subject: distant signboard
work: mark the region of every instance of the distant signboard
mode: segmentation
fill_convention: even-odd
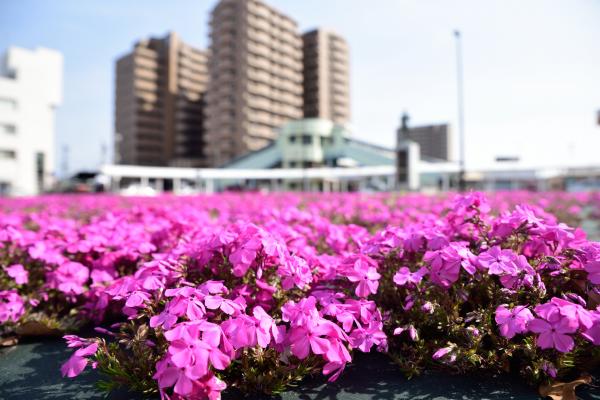
[[[521,159],[517,156],[497,156],[495,159],[496,162],[517,162]]]

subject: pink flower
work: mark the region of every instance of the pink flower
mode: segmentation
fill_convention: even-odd
[[[420,283],[422,279],[427,273],[427,268],[421,268],[415,272],[411,272],[408,267],[401,267],[396,273],[393,278],[394,283],[395,283],[399,286],[403,286],[408,283],[416,285]]]
[[[531,266],[524,255],[519,255],[514,258],[514,265],[515,269],[511,274],[507,273],[500,276],[500,280],[503,286],[510,289],[516,289],[522,286],[529,287],[533,286],[533,281],[535,274],[535,270]]]
[[[66,335],[62,337],[67,341],[67,346],[70,348],[76,347],[76,348],[84,346],[86,343],[85,339],[79,337],[75,335]]]
[[[385,334],[381,329],[380,324],[369,324],[369,326],[365,328],[358,328],[353,331],[350,335],[350,342],[353,348],[357,348],[366,353],[370,351],[371,347],[374,345],[378,346],[387,344],[387,338]]]
[[[301,326],[310,324],[319,319],[319,314],[316,308],[316,300],[314,296],[310,296],[302,299],[297,303],[293,301],[289,301],[282,306],[282,320],[290,323],[291,326]]]
[[[405,239],[404,246],[408,251],[417,252],[424,246],[426,242],[426,238],[421,234],[417,233],[412,233]]]
[[[295,256],[290,256],[286,264],[281,265],[278,271],[282,278],[282,287],[287,290],[295,286],[302,289],[312,282],[312,271],[305,259]]]
[[[207,295],[204,300],[206,308],[214,310],[219,309],[226,314],[231,315],[235,315],[240,313],[245,307],[245,300],[241,297],[240,297],[234,301],[218,296]]]
[[[323,366],[323,375],[327,375],[332,374],[328,380],[330,382],[334,382],[340,375],[343,371],[345,367],[346,363],[344,362],[329,362]]]
[[[167,312],[178,317],[184,315],[191,321],[203,319],[206,313],[205,305],[202,300],[204,299],[205,295],[202,291],[191,287],[185,287],[173,290],[168,288],[165,292],[165,296],[170,297],[174,297],[168,304],[166,308]]]
[[[164,335],[167,340],[171,342],[180,339],[190,339],[199,338],[200,332],[199,325],[203,322],[197,321],[187,321],[175,325],[172,329],[164,332]]]
[[[238,317],[228,319],[221,324],[221,328],[231,344],[236,349],[247,347],[252,347],[257,344],[256,323],[255,319],[244,314],[237,316]]]
[[[23,299],[19,295],[16,290],[7,290],[3,291],[0,291],[0,323],[3,323],[7,321],[17,322],[21,316],[25,313],[25,303]]]
[[[178,367],[168,358],[167,358],[157,362],[156,367],[156,372],[153,377],[153,378],[157,380],[160,388],[164,388],[174,386],[174,393],[185,396],[191,393],[193,389],[195,381],[199,379],[204,375],[197,369],[195,365],[187,365],[182,367]]]
[[[114,281],[114,277],[110,272],[103,270],[98,270],[96,269],[91,272],[91,278],[93,283],[96,284],[101,284]]]
[[[210,346],[199,339],[193,338],[182,338],[171,342],[168,349],[168,352],[174,365],[181,368],[192,365],[195,366],[195,371],[197,371],[199,376],[205,375],[208,371],[208,361]]]
[[[88,359],[85,357],[93,355],[98,351],[98,343],[93,342],[86,346],[78,349],[61,367],[61,372],[62,376],[72,378],[77,376],[84,370],[88,363]],[[65,338],[68,342],[70,347],[85,346],[87,343],[74,336],[67,335]]]
[[[171,314],[168,312],[164,311],[158,315],[155,315],[150,318],[150,327],[155,328],[161,326],[165,329],[170,329],[177,321],[177,316]]]
[[[98,343],[94,342],[85,347],[83,347],[77,350],[74,354],[80,357],[84,357],[92,355],[96,353],[98,348]]]
[[[176,400],[198,399],[217,400],[221,400],[221,393],[227,386],[224,382],[219,379],[211,372],[210,373],[192,382],[192,387],[190,392],[184,395],[180,395],[176,393],[169,399]]]
[[[416,329],[413,325],[409,325],[408,329],[409,335],[410,338],[414,341],[418,340],[418,333]]]
[[[5,268],[5,270],[9,276],[13,278],[18,285],[20,285],[28,283],[28,271],[24,269],[23,265],[19,264],[16,264],[9,267]]]
[[[198,288],[199,291],[207,295],[210,294],[228,294],[229,292],[227,288],[222,281],[216,281],[210,280],[201,284]]]
[[[553,378],[556,378],[558,372],[556,368],[553,364],[548,362],[544,362],[542,366],[542,368],[548,375],[549,376]]]
[[[528,332],[527,324],[534,318],[530,310],[524,306],[517,306],[511,309],[508,308],[504,305],[500,305],[495,312],[495,320],[499,327],[500,332],[502,336],[508,339],[512,338],[517,334]]]
[[[490,206],[486,197],[483,193],[479,192],[474,192],[466,194],[460,195],[456,197],[454,206],[455,210],[460,210],[469,211],[475,209],[479,210],[482,213],[486,213],[490,211]]]
[[[86,358],[75,355],[72,355],[67,362],[64,363],[61,367],[61,373],[63,377],[67,377],[72,378],[78,376],[85,368],[88,362]]]
[[[480,335],[480,330],[473,326],[470,326],[466,328],[466,329],[469,334],[474,337],[479,337]]]
[[[262,307],[256,306],[253,310],[253,317],[257,320],[258,324],[256,331],[257,339],[258,344],[265,349],[269,345],[272,336],[275,343],[281,343],[283,338],[281,333],[275,322],[272,317],[267,314]]]
[[[434,363],[452,363],[483,341],[489,357],[489,313],[493,311],[496,333],[518,350],[532,344],[540,356],[521,367],[536,367],[542,377],[568,374],[572,366],[560,362],[562,351],[591,356],[595,345],[600,345],[600,310],[586,309],[597,306],[594,295],[600,288],[600,244],[588,241],[582,231],[568,228],[542,209],[586,207],[600,199],[593,195],[509,193],[493,195],[493,214],[482,193],[473,193],[457,197],[332,194],[299,195],[225,194],[188,198],[128,199],[109,196],[79,197],[75,203],[52,196],[41,199],[0,199],[0,280],[17,290],[0,289],[0,325],[10,331],[33,311],[41,315],[54,312],[100,323],[106,317],[122,321],[96,335],[108,335],[116,357],[131,356],[129,345],[137,331],[126,326],[149,323],[149,335],[139,344],[148,348],[139,364],[150,362],[161,398],[173,400],[218,399],[226,385],[216,375],[236,381],[253,362],[264,353],[281,361],[283,369],[306,365],[310,369],[319,367],[330,380],[335,380],[352,360],[350,351],[385,351],[389,340],[405,356],[419,356],[419,350]],[[60,370],[63,375],[73,377],[105,355],[104,341],[67,336],[67,344],[73,351]],[[520,201],[539,206],[513,208]],[[481,315],[490,302],[497,307]],[[504,356],[518,358],[519,351]]]
[[[452,347],[445,347],[437,350],[432,356],[432,357],[434,360],[438,360],[444,357],[452,351]]]
[[[211,324],[207,328],[207,332],[203,335],[202,339],[197,339],[197,330],[203,328],[200,326],[190,327],[179,334],[167,336],[167,339],[172,338],[177,338],[171,341],[168,351],[172,364],[180,368],[185,368],[190,367],[191,369],[183,374],[188,378],[192,379],[192,375],[197,378],[207,375],[210,364],[215,368],[221,370],[227,367],[230,362],[230,358],[219,349],[221,338],[220,329],[215,325]]]
[[[233,273],[236,277],[240,277],[244,276],[249,268],[256,258],[258,252],[262,245],[260,239],[256,237],[251,237],[243,243],[234,251],[230,255],[229,259],[233,265]]]
[[[320,324],[312,327],[294,327],[289,333],[287,339],[290,344],[290,347],[293,354],[300,359],[305,359],[312,349],[313,354],[326,354],[331,345],[328,339],[321,337],[327,334],[329,330],[327,326]]]
[[[555,297],[551,299],[551,303],[557,306],[560,314],[568,319],[572,324],[578,326],[581,330],[590,328],[593,324],[593,317],[592,313],[583,307],[579,304],[576,304],[561,298]]]
[[[595,260],[587,263],[584,267],[588,274],[588,278],[593,284],[600,285],[600,260]]]
[[[129,295],[125,304],[126,307],[135,308],[142,306],[146,302],[150,299],[150,295],[148,293],[141,291],[135,291]]]
[[[221,392],[226,389],[227,384],[215,376],[211,374],[208,376],[203,378],[200,382],[201,384],[199,392],[201,394],[205,394],[208,400],[221,400]]]
[[[499,246],[494,246],[486,252],[482,253],[478,256],[478,261],[481,266],[487,269],[489,274],[494,275],[513,275],[517,272],[517,268],[515,264],[516,254],[511,250],[507,249],[503,249]]]
[[[575,332],[576,328],[565,319],[561,319],[556,322],[550,322],[543,319],[537,318],[529,322],[528,326],[529,330],[539,334],[537,338],[537,344],[539,348],[546,349],[554,348],[560,352],[565,353],[570,352],[574,346],[574,339],[569,335]]]
[[[454,246],[448,246],[441,250],[426,252],[423,258],[429,265],[429,278],[433,283],[447,289],[451,284],[457,281],[459,277],[462,259]]]
[[[592,326],[587,329],[580,334],[584,337],[596,346],[600,346],[600,311],[595,313],[595,318]]]
[[[76,262],[66,262],[60,266],[54,271],[54,275],[58,290],[59,290],[67,294],[80,294],[84,292],[84,288],[83,286],[87,281],[89,277],[89,269],[81,264]]]
[[[350,271],[347,276],[351,282],[359,282],[355,290],[355,294],[360,297],[366,297],[370,294],[376,294],[379,283],[378,281],[381,276],[377,271],[375,262],[366,256],[358,257],[354,263],[353,270]]]
[[[434,307],[432,303],[428,301],[424,303],[421,308],[422,311],[428,314],[432,314],[434,311]]]

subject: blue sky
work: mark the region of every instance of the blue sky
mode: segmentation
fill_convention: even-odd
[[[407,110],[415,124],[456,120],[456,91],[453,29],[459,28],[463,35],[466,111],[467,167],[478,168],[492,165],[495,155],[519,155],[523,164],[533,166],[600,165],[600,128],[595,121],[600,102],[600,1],[594,0],[455,0],[267,0],[270,4],[296,19],[302,31],[321,25],[337,31],[347,38],[351,51],[352,124],[357,137],[388,145],[392,145],[402,109]],[[101,162],[101,144],[112,146],[113,124],[114,60],[130,49],[136,40],[175,29],[187,43],[203,48],[208,45],[208,14],[216,0],[67,0],[55,1],[33,0],[0,0],[0,52],[11,45],[26,47],[44,46],[62,51],[65,58],[64,102],[57,114],[57,147],[69,144],[69,170],[97,167]]]

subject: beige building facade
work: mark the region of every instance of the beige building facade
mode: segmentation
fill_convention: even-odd
[[[221,0],[211,13],[210,32],[210,56],[209,69],[210,81],[207,93],[205,114],[206,120],[205,146],[209,165],[219,166],[247,153],[264,147],[276,138],[278,128],[288,121],[302,118],[303,110],[302,40],[298,32],[297,22],[259,0]]]
[[[132,52],[118,59],[116,65],[115,128],[115,161],[119,164],[144,165],[205,166],[204,141],[204,111],[205,95],[208,83],[208,57],[207,53],[187,45],[174,33],[169,33],[166,37],[143,40],[136,43]]]
[[[304,76],[303,85],[304,118],[321,118],[328,119],[338,124],[348,123],[350,119],[349,56],[348,44],[339,34],[323,29],[316,29],[302,35],[303,45],[303,72]]]

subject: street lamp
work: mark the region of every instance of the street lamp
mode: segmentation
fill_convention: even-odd
[[[457,94],[458,116],[459,146],[459,190],[463,192],[466,188],[465,173],[465,146],[464,123],[464,105],[463,82],[462,50],[461,43],[461,34],[459,30],[455,30],[454,34],[456,41],[456,56],[457,78]]]

